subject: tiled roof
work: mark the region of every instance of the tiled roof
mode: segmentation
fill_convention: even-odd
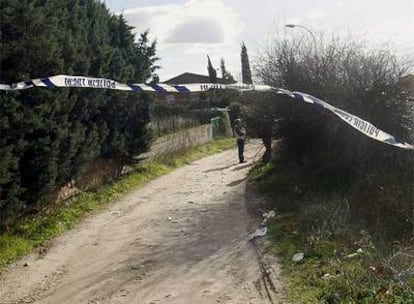
[[[164,83],[169,84],[181,84],[200,83],[210,83],[210,80],[208,76],[193,73],[185,72],[170,79],[166,81],[164,81]],[[225,83],[223,79],[221,78],[217,78],[217,83],[223,84]]]

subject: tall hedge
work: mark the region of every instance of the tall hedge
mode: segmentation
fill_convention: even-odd
[[[37,89],[12,92],[0,92],[0,228],[23,209],[29,207],[39,200],[45,200],[51,192],[83,173],[96,158],[113,158],[124,161],[133,155],[147,150],[151,138],[146,126],[149,121],[148,104],[151,97],[141,94],[89,89]],[[6,83],[59,74],[80,75],[111,78],[121,82],[141,82],[147,80],[156,67],[155,43],[148,40],[147,32],[141,33],[137,40],[123,17],[111,14],[102,2],[91,0],[2,0],[0,4],[0,83]]]

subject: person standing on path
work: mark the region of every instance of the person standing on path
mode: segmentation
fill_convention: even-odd
[[[239,162],[242,163],[246,162],[244,158],[244,146],[246,135],[246,131],[244,127],[243,127],[241,123],[241,119],[236,119],[234,123],[234,132],[236,137],[238,149],[238,152]]]

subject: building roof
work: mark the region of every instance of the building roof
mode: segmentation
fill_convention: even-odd
[[[169,84],[181,84],[200,83],[210,83],[210,81],[209,76],[197,74],[193,73],[185,72],[172,78],[164,82],[164,83]],[[221,78],[217,78],[217,83],[221,84],[225,84],[225,81]]]

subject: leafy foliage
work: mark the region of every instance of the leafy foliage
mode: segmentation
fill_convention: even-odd
[[[56,189],[83,173],[94,160],[102,157],[119,159],[121,164],[131,156],[144,151],[148,148],[150,137],[146,126],[149,121],[148,105],[150,96],[89,89],[63,89],[55,90],[37,89],[33,90],[0,93],[0,229],[5,227],[22,209],[31,210],[39,200],[48,200],[48,196]],[[1,68],[0,81],[6,83],[58,74],[81,75],[112,78],[122,82],[139,82],[147,80],[156,68],[155,43],[149,41],[147,32],[142,33],[137,40],[123,17],[110,14],[103,3],[92,0],[51,1],[15,0],[5,0],[0,3],[0,21],[1,41],[0,64]]]

